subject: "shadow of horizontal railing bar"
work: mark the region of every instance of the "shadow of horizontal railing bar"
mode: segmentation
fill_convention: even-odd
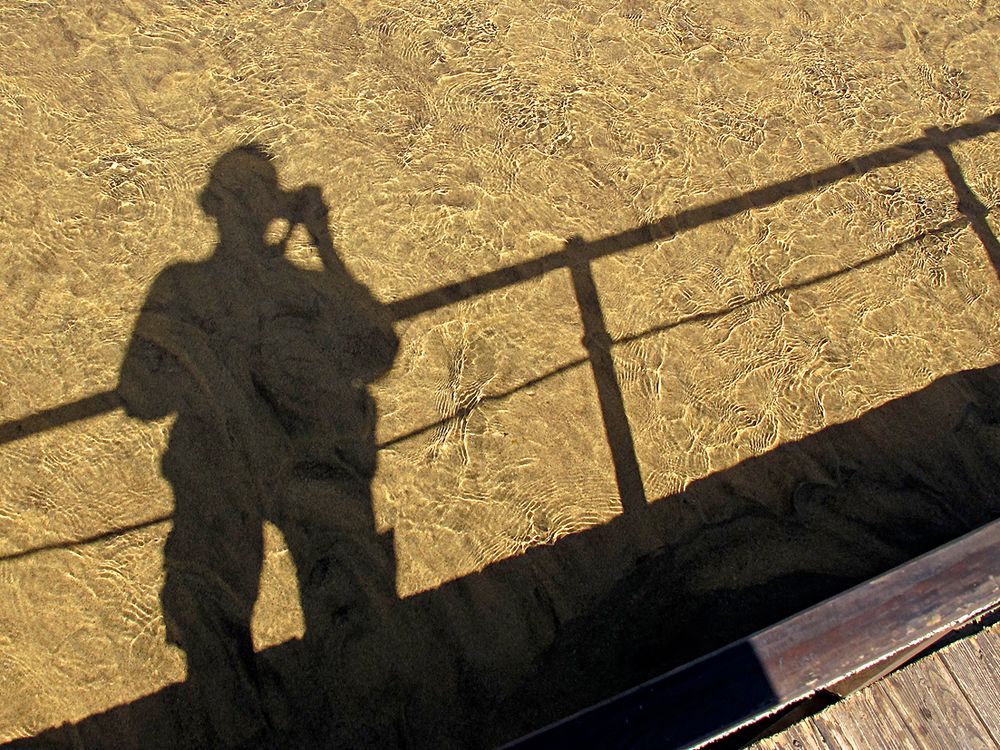
[[[386,305],[393,319],[399,321],[541,276],[561,268],[571,269],[585,328],[585,342],[604,337],[608,340],[588,348],[588,356],[564,364],[502,392],[486,396],[476,404],[500,400],[589,362],[593,368],[624,510],[638,510],[645,502],[630,434],[611,360],[602,350],[670,330],[682,325],[708,321],[779,294],[800,289],[885,260],[923,238],[971,225],[983,243],[995,267],[1000,267],[1000,248],[985,219],[987,211],[965,182],[960,169],[947,146],[951,144],[1000,131],[1000,111],[980,120],[946,130],[930,127],[925,135],[824,168],[728,198],[687,209],[627,231],[589,241],[573,238],[560,250],[541,257],[485,273]],[[734,306],[688,316],[615,339],[607,337],[595,289],[586,301],[580,297],[581,284],[586,288],[592,261],[657,241],[752,209],[765,207],[849,177],[897,164],[929,152],[939,156],[958,197],[958,207],[963,217],[923,232],[857,264],[763,292]],[[121,400],[114,388],[20,418],[0,423],[0,445],[113,411],[121,406]],[[93,543],[166,522],[171,516],[163,516],[74,541],[52,543],[0,556],[0,562],[24,558],[35,553]],[[472,406],[379,444],[382,450],[466,416]]]
[[[538,277],[581,261],[592,261],[671,237],[677,234],[757,208],[763,208],[852,176],[856,176],[906,161],[928,152],[940,152],[946,145],[1000,131],[1000,111],[978,121],[944,131],[933,129],[933,134],[903,142],[831,166],[723,199],[681,211],[629,230],[569,246],[550,254],[482,274],[392,303],[387,306],[396,320],[407,319],[432,310]]]
[[[570,265],[575,260],[591,261],[642,246],[712,222],[728,218],[748,209],[765,207],[854,175],[858,175],[906,161],[927,152],[939,151],[944,145],[963,141],[1000,131],[1000,111],[978,121],[944,131],[934,131],[940,135],[916,138],[821,169],[721,200],[684,210],[630,230],[568,247],[541,257],[485,273],[387,304],[393,320],[401,321],[439,308],[523,282]],[[74,402],[50,408],[29,416],[0,423],[0,444],[11,442],[35,433],[101,414],[118,406],[113,390],[90,395]]]

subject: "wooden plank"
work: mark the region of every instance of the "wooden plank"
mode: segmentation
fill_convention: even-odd
[[[854,694],[851,698],[812,718],[826,737],[836,739],[838,745],[853,750],[929,750],[909,730],[882,691],[871,686]]]
[[[965,750],[997,750],[997,745],[975,710],[951,675],[938,654],[934,654],[872,686],[885,692],[914,736],[929,748],[961,748]]]
[[[886,691],[885,686],[872,685],[855,693],[846,699],[810,719],[815,728],[803,722],[772,737],[752,745],[750,750],[790,750],[794,748],[810,748],[816,743],[817,729],[825,739],[827,747],[857,750],[939,750],[938,739],[920,732],[915,735],[903,720],[893,700]],[[928,677],[935,689],[927,699],[933,702],[938,691],[938,683],[944,680],[944,689],[954,694],[948,676],[957,684],[966,702],[973,707],[976,717],[986,728],[993,743],[1000,746],[1000,623],[984,631],[961,640],[938,653],[938,657],[947,669],[948,674],[943,674],[933,660],[923,660],[907,669],[916,671],[933,669],[934,673]],[[890,683],[905,679],[892,677]]]
[[[806,719],[781,733],[753,744],[746,750],[856,750],[848,745],[842,745],[824,737],[811,719]]]
[[[734,746],[740,742],[750,744],[771,737],[780,735],[792,727],[801,724],[813,716],[829,707],[834,702],[834,696],[824,693],[820,693],[786,708],[775,715],[744,728],[731,737],[726,742]]]
[[[930,649],[933,645],[947,635],[943,633],[921,641],[901,651],[888,659],[879,662],[857,673],[826,688],[830,692],[842,697],[846,697],[881,679],[894,671],[915,657]]]
[[[976,531],[751,637],[752,642],[777,695],[793,700],[828,686],[892,656],[918,642],[949,631],[1000,600],[1000,521],[995,521]]]
[[[916,643],[951,630],[1000,601],[1000,521],[995,521],[964,537],[754,635],[506,746],[522,748],[583,745],[609,748],[697,748],[893,656]]]
[[[990,732],[995,743],[1000,744],[1000,623],[976,635],[959,642],[940,653],[941,657],[967,698],[976,708],[978,715]]]

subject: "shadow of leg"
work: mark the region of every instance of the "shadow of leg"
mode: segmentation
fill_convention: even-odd
[[[394,584],[395,562],[391,539],[375,533],[368,486],[354,477],[296,478],[274,519],[284,535],[297,569],[305,629],[302,647],[311,672],[299,682],[311,685],[305,696],[306,704],[296,714],[310,716],[314,727],[334,746],[369,747],[401,746],[407,678],[406,661],[399,643],[407,629],[402,621]]]
[[[184,738],[189,746],[209,746],[232,748],[255,748],[268,744],[269,724],[263,701],[261,679],[255,662],[249,618],[233,617],[232,606],[225,606],[227,597],[214,587],[187,574],[168,571],[163,597],[164,610],[168,619],[168,639],[185,651],[187,663],[187,679],[180,689],[180,699],[185,718]]]
[[[194,412],[177,419],[163,463],[163,473],[172,485],[175,502],[174,524],[164,547],[165,582],[161,597],[168,641],[180,647],[186,654],[188,677],[181,689],[186,738],[189,745],[235,748],[260,746],[270,727],[261,697],[260,677],[255,662],[250,626],[263,560],[262,517],[258,509],[258,495],[224,433]]]

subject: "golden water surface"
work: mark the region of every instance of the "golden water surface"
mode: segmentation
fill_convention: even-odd
[[[759,587],[789,576],[866,577],[923,548],[885,539],[890,508],[924,508],[910,483],[850,485],[859,460],[831,447],[826,464],[779,452],[765,470],[689,494],[699,481],[853,419],[962,371],[1000,364],[1000,288],[988,247],[1000,198],[1000,135],[987,132],[947,146],[976,205],[966,202],[924,130],[981,122],[1000,108],[1000,6],[993,0],[666,2],[456,2],[193,2],[158,0],[0,1],[0,421],[18,419],[114,389],[137,315],[153,280],[170,264],[207,259],[219,237],[196,199],[220,154],[252,140],[268,146],[284,187],[321,186],[334,244],[349,272],[392,310],[428,291],[433,301],[396,318],[399,351],[389,373],[373,384],[380,451],[371,495],[376,531],[392,541],[397,599],[428,602],[429,617],[469,621],[440,636],[439,688],[510,706],[503,739],[556,716],[524,718],[518,695],[547,695],[537,684],[561,679],[560,634],[575,632],[595,652],[634,571],[651,555],[676,576],[668,591],[639,585],[649,633],[677,601]],[[159,467],[174,417],[142,421],[111,407],[6,441],[0,452],[0,741],[29,736],[136,700],[186,678],[183,652],[167,644],[159,596],[174,496]],[[853,432],[845,439],[876,464],[903,442],[919,452],[924,430],[964,436],[947,460],[980,477],[1000,451],[990,391],[959,388],[945,406],[910,409],[866,444]],[[295,569],[281,532],[268,525],[262,588],[252,617],[255,648],[262,651],[303,635]],[[922,137],[908,158],[747,198],[745,194]],[[784,480],[803,471],[851,506],[842,519],[833,500],[811,515]],[[603,696],[600,674],[565,666],[562,711]],[[709,613],[692,605],[675,638],[722,617],[740,632],[741,610],[719,601]],[[581,266],[523,264],[565,252],[571,236],[602,249]],[[462,736],[452,725],[477,725],[462,697],[441,707],[439,736]],[[930,456],[907,454],[893,476],[918,476],[940,496]],[[610,541],[585,535],[621,519],[624,493],[640,520]],[[303,268],[319,268],[309,238],[297,227],[288,256]],[[530,587],[489,571],[522,558],[533,566]],[[973,499],[955,533],[998,511]],[[468,280],[511,265],[521,269],[487,290]],[[600,245],[602,238],[654,224],[645,240]],[[479,570],[491,592],[463,595],[462,581]],[[664,666],[675,652],[671,635],[649,640]],[[648,677],[637,657],[621,667],[620,682]],[[557,556],[576,540],[589,547],[570,562]],[[615,480],[638,466],[640,485]],[[614,378],[592,361],[610,356]],[[578,298],[588,277],[597,296]],[[561,562],[530,556],[541,546]],[[643,528],[643,506],[660,515]],[[465,293],[439,290],[466,281]],[[683,213],[710,204],[717,213]]]

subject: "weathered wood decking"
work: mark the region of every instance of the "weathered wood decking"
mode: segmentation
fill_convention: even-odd
[[[733,748],[737,731],[754,732],[754,724],[763,730],[769,718],[828,694],[844,695],[885,673],[1000,603],[1000,523],[999,519],[970,534],[775,625],[509,745],[520,750],[573,746],[686,750],[703,747],[722,737]],[[936,715],[953,716],[964,703],[957,698],[964,694],[953,679],[941,684],[955,688],[939,695],[928,687],[931,676],[907,688],[911,701],[905,711],[884,715],[916,731]],[[965,742],[913,746],[955,748],[999,747]],[[996,679],[981,667],[977,683],[992,684],[996,704]],[[814,745],[821,750],[858,750],[862,747],[846,743],[838,745]],[[896,728],[884,728],[894,748]],[[981,719],[974,732],[986,731]],[[809,732],[816,727],[807,723],[801,731]],[[998,669],[1000,660],[989,660]]]
[[[961,640],[867,687],[821,713],[802,721],[779,734],[749,746],[749,750],[973,750],[1000,748],[1000,624],[995,624],[979,633]]]

